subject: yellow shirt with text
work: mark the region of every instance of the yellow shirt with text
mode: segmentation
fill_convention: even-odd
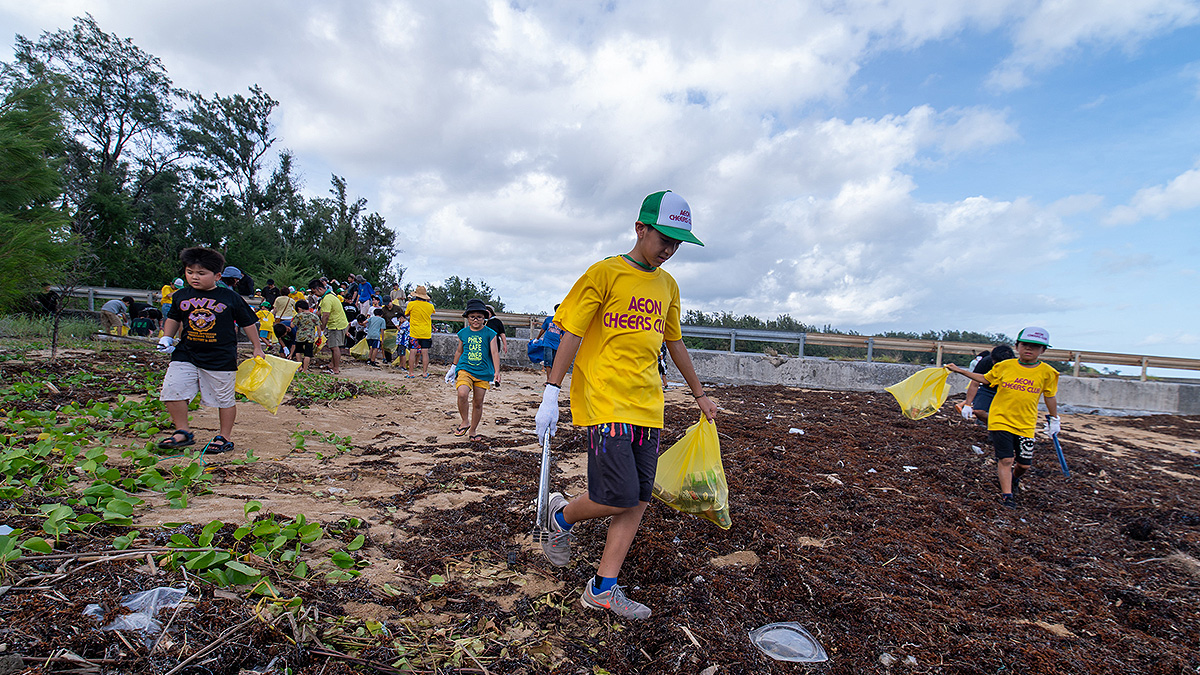
[[[435,310],[433,303],[421,300],[409,301],[405,314],[410,320],[409,335],[415,339],[429,339],[432,335],[432,322],[431,317]]]
[[[612,257],[593,264],[575,284],[555,314],[554,323],[583,339],[575,360],[570,392],[572,423],[579,426],[613,423],[624,423],[662,429],[664,400],[657,364],[662,342],[681,340],[679,289],[674,279],[660,268],[649,272],[636,268],[621,257]]]
[[[1003,430],[1029,439],[1034,436],[1038,417],[1038,407],[1039,397],[1056,397],[1059,374],[1054,368],[1042,362],[1032,366],[1023,366],[1014,358],[995,364],[985,377],[991,385],[996,387],[997,391],[988,411],[988,431]]]
[[[163,304],[168,304],[172,303],[172,297],[175,290],[174,286],[169,284],[163,286],[160,292],[161,300],[159,301]]]

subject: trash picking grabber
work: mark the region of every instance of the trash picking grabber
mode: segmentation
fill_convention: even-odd
[[[1063,474],[1069,478],[1070,474],[1066,460],[1058,438],[1057,434],[1051,435],[1051,436],[1051,437]]]
[[[532,531],[532,541],[539,543],[547,541],[552,531],[550,522],[549,501],[550,455],[551,435],[547,433],[543,441],[538,494],[536,506],[535,522]]]

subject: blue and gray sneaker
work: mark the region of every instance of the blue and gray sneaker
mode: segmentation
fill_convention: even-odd
[[[592,582],[588,581],[581,597],[581,603],[586,607],[596,609],[607,609],[624,618],[633,619],[648,619],[651,614],[651,609],[645,605],[628,599],[620,585],[615,585],[607,591],[600,593],[594,593]]]
[[[556,492],[549,495],[550,533],[546,540],[542,542],[542,548],[549,562],[556,566],[564,566],[569,563],[571,552],[570,540],[573,535],[571,531],[562,529],[557,520],[556,514],[564,509],[568,502],[562,494]]]

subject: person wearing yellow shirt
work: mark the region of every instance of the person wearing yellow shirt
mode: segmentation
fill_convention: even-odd
[[[160,292],[160,300],[163,317],[166,317],[170,311],[172,306],[172,300],[175,290],[183,288],[184,283],[181,278],[176,278],[171,284],[167,284],[163,286]]]
[[[689,203],[670,190],[647,195],[635,224],[636,242],[630,253],[594,263],[574,285],[555,313],[554,322],[563,331],[536,418],[536,436],[543,441],[554,435],[558,419],[558,394],[572,361],[575,365],[570,394],[572,423],[586,429],[588,453],[588,491],[568,503],[561,493],[550,493],[551,533],[542,548],[550,562],[561,567],[569,562],[572,528],[582,521],[610,518],[604,550],[593,580],[587,582],[580,600],[585,607],[608,610],[624,618],[645,619],[652,613],[649,607],[628,598],[616,580],[652,494],[663,424],[664,399],[656,365],[663,342],[705,417],[715,419],[716,405],[705,395],[682,339],[680,324],[680,295],[675,280],[661,268],[684,241],[703,245],[692,233]]]
[[[345,341],[345,331],[350,325],[341,303],[338,299],[320,278],[315,278],[310,283],[310,291],[319,298],[319,302],[317,311],[320,318],[321,327],[325,332],[327,343],[332,353],[331,369],[333,374],[340,374],[341,349]]]
[[[980,384],[995,387],[996,393],[988,412],[987,422],[989,437],[994,446],[1002,506],[1015,508],[1021,477],[1031,469],[1035,444],[1034,437],[1039,415],[1038,404],[1040,399],[1044,400],[1048,415],[1046,431],[1052,437],[1059,433],[1061,425],[1057,410],[1058,371],[1038,359],[1049,346],[1049,334],[1045,328],[1032,326],[1021,330],[1016,341],[1016,358],[997,363],[985,374],[977,374],[953,364],[945,366],[948,370],[961,374]]]
[[[409,318],[409,336],[417,345],[416,349],[408,351],[408,378],[415,377],[413,372],[416,366],[417,356],[416,352],[420,352],[422,365],[422,378],[428,377],[429,351],[432,346],[432,318],[435,308],[427,292],[426,286],[421,285],[415,289],[405,310],[405,316]]]
[[[259,320],[258,324],[259,328],[260,341],[265,345],[271,345],[274,341],[274,327],[275,319],[271,310],[272,308],[271,303],[264,300],[256,314]]]

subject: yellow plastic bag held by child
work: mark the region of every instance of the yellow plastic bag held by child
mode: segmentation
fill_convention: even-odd
[[[354,357],[361,360],[367,360],[369,353],[369,347],[365,338],[357,342],[350,350],[350,354]]]
[[[270,412],[275,415],[300,364],[271,355],[246,360],[239,365],[235,379],[235,391],[260,404]]]
[[[693,513],[713,522],[723,529],[730,529],[731,523],[728,502],[728,485],[721,460],[719,442],[715,424],[702,415],[699,422],[692,426],[679,441],[659,456],[653,495],[674,509],[687,513]]]
[[[910,419],[919,420],[936,413],[946,401],[948,394],[947,378],[949,373],[945,368],[934,367],[923,369],[906,379],[885,389],[894,396],[900,405],[903,414]]]

